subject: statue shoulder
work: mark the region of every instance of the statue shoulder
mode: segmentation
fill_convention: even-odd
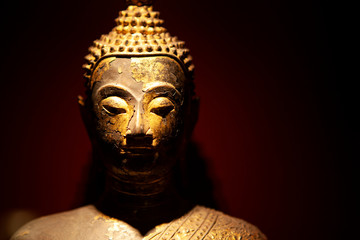
[[[72,210],[38,218],[26,224],[18,230],[15,233],[10,240],[52,240],[59,239],[74,240],[83,239],[92,240],[99,239],[97,240],[106,239],[138,239],[139,233],[130,226],[119,220],[107,216],[98,211],[93,205],[90,205]]]
[[[93,206],[89,205],[84,207],[79,208],[69,211],[63,212],[41,217],[31,221],[26,224],[16,231],[10,240],[21,240],[44,239],[53,239],[57,236],[66,234],[66,232],[72,231],[75,226],[84,219],[91,218],[91,216],[96,214],[96,210]]]
[[[266,236],[255,226],[241,219],[235,218],[216,210],[200,206],[197,206],[188,213],[182,217],[169,223],[158,226],[153,232],[144,238],[145,240],[160,239],[200,239],[209,240],[218,239],[216,240],[225,239],[259,240],[267,240]]]
[[[211,232],[209,232],[215,236],[222,237],[218,239],[229,239],[229,237],[236,239],[249,240],[266,240],[266,237],[257,227],[246,221],[238,218],[233,217],[218,211],[216,211],[217,215],[217,220]]]

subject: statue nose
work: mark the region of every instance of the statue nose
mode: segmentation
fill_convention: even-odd
[[[141,110],[140,107],[137,107],[129,123],[128,127],[128,131],[126,135],[126,143],[129,147],[133,146],[142,147],[148,147],[152,145],[153,137],[152,133],[150,131],[144,132],[148,129],[145,129],[143,115]]]
[[[129,123],[128,128],[130,130],[129,133],[133,135],[140,135],[145,134],[144,130],[144,126],[143,115],[139,106],[135,109],[135,110],[133,115]]]

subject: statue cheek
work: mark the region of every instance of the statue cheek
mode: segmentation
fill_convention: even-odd
[[[162,142],[165,142],[170,138],[176,133],[177,123],[177,115],[176,110],[172,110],[166,117],[162,117],[150,112],[148,114],[147,112],[147,117],[151,131],[153,132],[153,146],[156,146]]]
[[[110,115],[102,110],[98,113],[99,117],[98,120],[98,130],[100,135],[106,142],[110,142],[119,145],[124,145],[126,144],[125,139],[126,131],[127,133],[129,123],[133,115],[133,106],[129,105],[128,108],[125,113],[114,115]]]

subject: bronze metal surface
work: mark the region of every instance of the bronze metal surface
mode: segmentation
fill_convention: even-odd
[[[55,239],[78,240],[117,240],[216,239],[239,239],[258,240],[266,238],[256,227],[242,220],[231,217],[218,211],[200,206],[183,196],[179,186],[182,180],[182,166],[192,131],[197,119],[198,101],[193,90],[193,65],[189,50],[184,47],[185,43],[170,35],[162,25],[164,20],[159,19],[159,13],[153,10],[151,5],[152,1],[144,0],[127,1],[129,7],[120,13],[116,20],[117,25],[109,34],[105,34],[90,47],[90,54],[86,56],[85,73],[87,84],[87,98],[79,98],[82,114],[94,148],[94,164],[97,176],[102,176],[103,188],[94,205],[89,205],[70,211],[40,218],[29,223],[17,231],[11,240],[51,240]]]

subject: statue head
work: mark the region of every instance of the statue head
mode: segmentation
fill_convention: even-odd
[[[108,171],[117,178],[129,181],[153,181],[159,178],[166,176],[184,151],[185,144],[191,133],[197,118],[197,101],[194,96],[192,59],[183,42],[172,36],[162,26],[163,20],[159,19],[159,13],[152,10],[151,1],[135,1],[127,1],[129,5],[127,9],[121,12],[116,20],[117,26],[108,34],[103,35],[89,48],[90,54],[85,57],[87,63],[83,66],[86,71],[85,75],[87,90],[87,99],[84,103],[92,114],[92,124],[88,128],[105,155],[109,156],[104,163]]]

